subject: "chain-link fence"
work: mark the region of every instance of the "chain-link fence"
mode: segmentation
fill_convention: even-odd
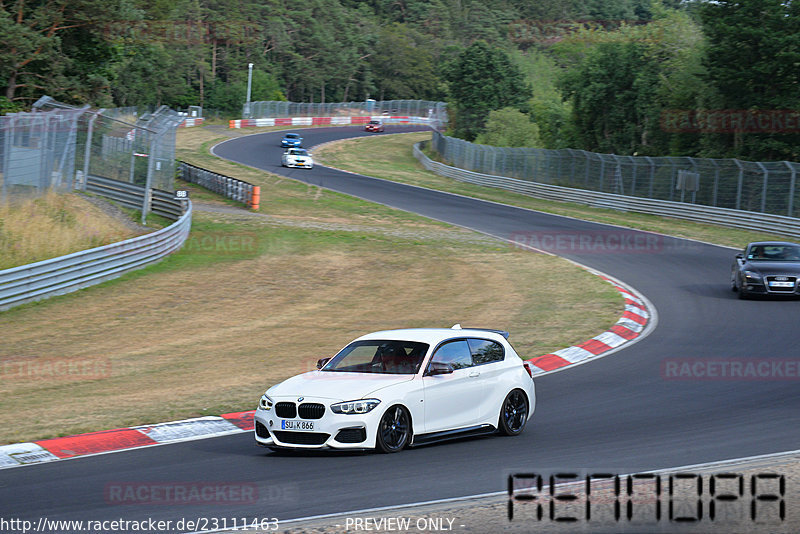
[[[2,184],[0,201],[14,194],[38,194],[48,189],[85,189],[86,177],[95,176],[166,191],[174,190],[175,162],[175,130],[185,117],[164,106],[151,113],[139,114],[135,108],[91,111],[88,106],[79,108],[58,102],[49,97],[42,97],[34,106],[32,112],[10,114],[0,118],[0,180]]]
[[[425,117],[440,125],[447,125],[446,103],[442,102],[419,100],[400,100],[378,101],[369,100],[361,102],[331,103],[300,103],[276,101],[262,101],[246,103],[243,109],[243,118],[309,117],[322,117],[376,115]]]
[[[50,189],[64,190],[72,187],[76,158],[76,143],[80,126],[80,119],[87,108],[65,108],[52,113],[13,113],[0,117],[0,196],[0,200],[11,194]]]
[[[685,202],[795,217],[800,216],[800,195],[795,185],[800,163],[790,162],[751,162],[732,159],[711,159],[707,158],[619,156],[611,154],[601,154],[571,149],[502,148],[476,144],[443,135],[434,130],[431,145],[446,163],[467,170],[543,183],[638,197]]]

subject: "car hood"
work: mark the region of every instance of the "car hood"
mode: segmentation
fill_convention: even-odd
[[[800,276],[800,263],[796,262],[770,262],[762,261],[754,262],[750,261],[745,264],[744,268],[747,270],[755,271],[765,275],[793,275]]]
[[[360,373],[311,371],[288,379],[270,388],[267,393],[272,397],[310,397],[325,398],[338,401],[353,400],[363,398],[380,389],[412,380],[415,375],[399,375]]]

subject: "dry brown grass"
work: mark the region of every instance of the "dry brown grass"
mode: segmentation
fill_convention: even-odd
[[[77,194],[59,194],[50,192],[38,198],[28,198],[0,204],[0,269],[5,269],[55,257],[123,240],[137,234],[120,221],[109,215],[85,198]]]

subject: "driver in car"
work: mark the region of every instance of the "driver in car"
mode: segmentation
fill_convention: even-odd
[[[379,357],[383,371],[392,374],[414,373],[414,363],[403,348],[403,347],[397,344],[389,344],[380,348]]]

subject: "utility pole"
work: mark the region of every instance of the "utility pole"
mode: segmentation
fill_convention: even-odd
[[[245,116],[250,119],[251,114],[250,103],[251,97],[252,77],[253,67],[253,63],[248,63],[248,75],[247,90],[245,108]]]

